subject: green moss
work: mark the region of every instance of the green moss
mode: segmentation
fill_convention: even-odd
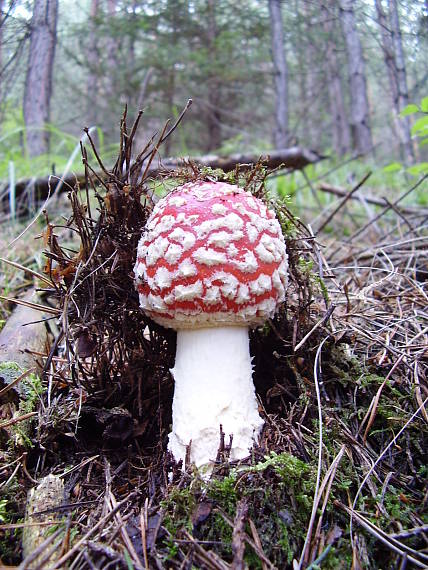
[[[301,272],[307,275],[311,275],[313,268],[314,264],[313,260],[306,260],[305,258],[301,257],[300,257],[298,262],[298,266]]]
[[[164,511],[164,519],[163,524],[173,538],[180,529],[184,528],[191,532],[192,530],[192,526],[191,517],[196,505],[196,499],[194,491],[191,487],[180,489],[173,487],[170,491],[167,498],[161,502],[161,507]]]
[[[24,372],[19,365],[15,362],[11,361],[5,361],[0,363],[0,373],[8,383],[12,381]]]
[[[284,555],[284,557],[288,564],[290,564],[294,557],[294,551],[290,539],[289,530],[286,524],[282,520],[278,519],[277,523],[281,533],[279,538],[278,543],[282,550]]]
[[[329,301],[329,296],[327,287],[324,281],[319,275],[314,275],[314,280],[319,287],[321,291],[324,300],[328,303]]]
[[[4,563],[15,561],[17,560],[17,546],[20,542],[20,537],[22,533],[22,529],[15,529],[11,530],[5,530],[0,533],[0,558]],[[23,522],[22,518],[17,518],[13,512],[14,510],[14,496],[11,486],[6,489],[2,489],[2,494],[4,498],[0,499],[0,524],[7,524]]]
[[[224,511],[231,515],[234,513],[237,501],[237,488],[236,490],[237,472],[233,469],[229,476],[225,477],[222,479],[215,479],[211,481],[208,487],[207,492],[208,497],[218,503],[222,507]]]
[[[42,380],[36,374],[31,373],[20,382],[20,398],[18,408],[18,416],[30,413],[36,410],[38,403],[43,392]],[[28,419],[17,423],[10,428],[13,435],[9,440],[8,445],[12,446],[16,445],[31,448],[32,444],[30,436],[33,425],[33,418]],[[8,374],[18,376],[22,373],[22,369],[14,362],[5,362],[0,364],[0,373],[3,375]]]

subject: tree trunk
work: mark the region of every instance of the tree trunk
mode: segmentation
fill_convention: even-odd
[[[395,107],[398,113],[409,103],[405,62],[405,58],[403,48],[401,31],[399,23],[398,9],[396,0],[388,0],[389,7],[392,42],[394,50],[397,90],[396,95],[397,99]],[[409,117],[398,118],[398,124],[400,129],[402,154],[406,163],[413,163],[414,157],[410,133],[410,122]]]
[[[350,96],[351,110],[351,128],[354,148],[360,153],[365,154],[371,151],[373,146],[372,141],[369,117],[369,106],[368,102],[365,70],[361,44],[357,29],[354,10],[354,0],[339,0],[340,16],[341,23],[346,45],[348,64]]]
[[[114,35],[110,35],[107,39],[107,44],[106,48],[107,54],[108,78],[108,84],[110,91],[110,96],[115,92],[114,88],[115,84],[115,78],[117,63],[117,59],[116,55],[117,53],[118,43],[117,39]],[[116,17],[116,0],[107,0],[107,7],[109,22],[114,20]]]
[[[24,94],[24,118],[27,131],[27,148],[29,156],[32,157],[47,153],[49,149],[49,134],[45,127],[50,117],[50,103],[52,91],[52,74],[55,51],[58,4],[58,0],[34,0],[29,55]]]
[[[398,99],[398,89],[395,63],[394,50],[391,33],[387,19],[382,4],[382,0],[375,0],[376,12],[381,34],[381,42],[384,59],[387,70],[389,83],[393,105],[395,106]]]
[[[207,152],[218,149],[221,145],[222,141],[221,116],[221,86],[217,76],[215,68],[216,62],[216,41],[218,33],[216,10],[216,4],[215,0],[208,0],[207,2],[209,23],[208,21],[208,44],[210,63],[210,67],[213,71],[208,83],[209,87],[208,102],[208,132],[209,140],[206,148]]]
[[[98,95],[99,85],[98,70],[99,64],[96,19],[98,15],[99,5],[99,0],[91,0],[89,23],[89,36],[87,56],[88,71],[87,84],[87,126],[90,127],[98,124]]]
[[[166,100],[167,104],[167,117],[174,117],[174,100],[176,85],[176,75],[175,68],[176,58],[178,54],[178,45],[179,31],[177,27],[177,23],[179,20],[179,14],[178,12],[181,8],[179,4],[174,0],[168,0],[167,5],[168,12],[171,14],[171,24],[172,28],[170,38],[169,47],[174,55],[170,63],[168,71],[165,78]],[[170,157],[172,146],[172,137],[170,137],[166,140],[164,148],[166,155]],[[213,40],[215,41],[216,30],[215,21],[215,16],[210,16],[214,18],[213,26]]]
[[[3,0],[0,0],[0,106],[3,102],[3,83],[1,75],[1,71],[3,67],[3,23],[4,25],[3,7],[4,3]]]
[[[317,141],[319,141],[321,136],[322,126],[320,119],[321,94],[320,83],[320,78],[317,57],[317,46],[316,41],[318,34],[313,19],[318,20],[318,14],[319,8],[315,7],[315,13],[313,7],[309,2],[303,2],[304,25],[304,49],[305,67],[299,68],[302,74],[306,66],[306,82],[307,92],[305,98],[302,102],[307,123],[307,132],[309,137],[308,144],[311,147],[316,146]]]
[[[306,145],[310,144],[311,139],[310,135],[308,115],[306,111],[308,107],[308,100],[307,95],[308,91],[307,86],[307,77],[303,72],[297,74],[299,105],[298,122],[299,132],[299,140],[302,144]],[[295,0],[294,5],[294,11],[296,15],[296,56],[297,66],[299,70],[303,70],[305,66],[305,36],[302,25],[302,21],[304,21],[304,17],[300,10],[301,0]],[[288,142],[290,145],[290,138]]]
[[[335,18],[333,11],[333,4],[327,0],[321,7],[324,31],[326,36],[326,63],[331,123],[333,147],[336,155],[343,156],[351,150],[351,134],[347,117],[344,98],[339,64],[336,50],[337,42],[337,36],[334,24]]]
[[[289,134],[288,129],[288,71],[284,48],[284,35],[280,0],[269,0],[269,7],[271,31],[271,45],[274,70],[275,89],[276,99],[275,111],[276,121],[274,135],[275,148],[286,148],[288,145]]]

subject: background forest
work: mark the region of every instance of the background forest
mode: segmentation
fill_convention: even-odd
[[[32,164],[31,174],[47,174],[54,164],[58,173],[85,127],[97,126],[101,142],[108,155],[115,156],[111,145],[117,143],[119,118],[126,102],[132,117],[143,107],[147,137],[168,118],[176,117],[189,97],[195,101],[177,136],[168,140],[163,154],[174,155],[260,151],[298,145],[335,157],[351,154],[376,155],[379,166],[398,160],[409,164],[424,161],[427,152],[415,142],[422,129],[411,130],[419,115],[399,116],[408,103],[419,103],[428,91],[428,6],[426,1],[369,0],[281,1],[167,0],[130,1],[108,0],[69,1],[39,0],[33,2],[1,1],[0,103],[0,175],[7,177],[9,160],[16,161],[17,177],[29,174],[27,158],[42,155],[45,159]]]

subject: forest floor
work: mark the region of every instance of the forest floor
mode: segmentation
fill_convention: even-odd
[[[212,476],[207,480],[191,469],[182,472],[166,451],[171,419],[173,384],[170,372],[175,354],[175,336],[140,314],[132,279],[133,250],[151,206],[143,181],[118,181],[121,162],[108,183],[82,208],[85,192],[70,192],[71,212],[66,221],[47,223],[42,232],[47,255],[42,274],[34,226],[14,245],[13,260],[19,259],[27,271],[3,264],[2,296],[15,299],[29,286],[40,289],[40,303],[51,310],[45,323],[49,340],[46,351],[33,355],[43,369],[18,381],[24,388],[14,400],[11,387],[0,385],[0,562],[4,567],[92,569],[185,568],[215,569],[274,568],[426,568],[428,564],[427,470],[428,254],[427,210],[396,205],[371,206],[371,214],[349,196],[323,210],[317,233],[291,214],[283,200],[272,200],[282,225],[289,253],[290,281],[286,303],[274,320],[251,334],[255,386],[265,424],[259,442],[248,459],[237,463],[229,462],[227,445],[221,447]],[[245,187],[260,193],[257,176],[242,174]],[[5,322],[14,304],[4,300],[1,308]],[[199,169],[190,176],[208,176]],[[95,217],[94,199],[100,212]]]

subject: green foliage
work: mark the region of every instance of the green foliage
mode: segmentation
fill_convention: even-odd
[[[287,175],[278,176],[270,182],[270,188],[275,191],[279,198],[289,201],[294,198],[298,187],[297,180],[298,176],[294,172]]]
[[[425,116],[418,118],[413,125],[411,129],[411,134],[413,135],[420,136],[424,136],[428,135],[428,116]]]
[[[426,113],[428,113],[428,97],[424,97],[421,101],[420,104],[420,108],[421,112]]]
[[[397,162],[393,162],[383,168],[383,171],[387,173],[397,172],[402,170],[402,164]]]
[[[405,117],[414,114],[414,113],[419,111],[419,107],[415,104],[408,104],[405,108],[404,107],[400,113],[401,118],[402,117]]]
[[[428,97],[423,97],[419,105],[413,104],[408,105],[401,111],[400,116],[405,117],[421,114],[423,114],[415,120],[411,128],[411,135],[417,138],[420,146],[424,146],[428,144]],[[383,168],[384,172],[389,173],[397,172],[404,170],[413,176],[422,176],[428,174],[428,162],[423,161],[413,165],[405,169],[401,163],[395,162],[391,163]]]
[[[54,172],[62,175],[74,150],[79,143],[79,138],[71,135],[51,124],[46,125],[45,129],[49,132],[51,153],[32,158],[28,157],[25,143],[26,137],[26,130],[21,109],[14,106],[7,109],[1,132],[0,143],[0,179],[7,180],[9,176],[9,163],[13,163],[15,171],[15,179],[38,177],[44,177]],[[98,149],[101,155],[113,154],[112,149],[104,148],[104,136],[101,129],[97,129]],[[70,167],[70,171],[81,172],[83,169],[80,152],[78,152]],[[93,160],[92,149],[87,148],[89,159]]]
[[[4,523],[8,520],[7,509],[6,509],[8,501],[5,499],[1,499],[0,502],[0,523]]]
[[[10,483],[8,488],[3,488],[1,491],[4,498],[0,499],[0,524],[7,524],[19,522],[23,519],[16,520],[13,511],[13,502],[17,492],[16,478]],[[0,533],[0,558],[1,562],[12,560],[16,557],[16,537],[21,535],[21,529],[14,530],[5,530]]]
[[[164,525],[171,535],[174,537],[180,528],[185,528],[190,531],[192,528],[191,519],[191,515],[196,504],[195,494],[193,489],[189,487],[189,488],[180,489],[173,487],[166,500],[160,503],[165,514],[164,519]]]

